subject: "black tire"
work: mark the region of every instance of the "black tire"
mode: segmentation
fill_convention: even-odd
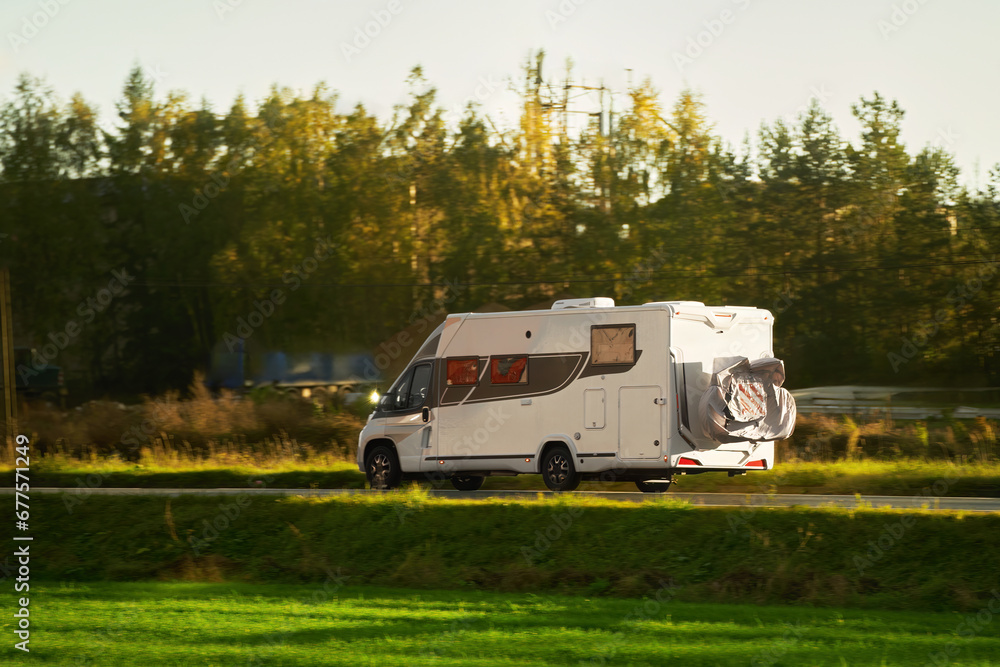
[[[451,482],[455,489],[462,491],[474,491],[478,490],[483,486],[485,479],[483,476],[469,475],[457,475],[452,477],[451,478]]]
[[[667,491],[672,484],[672,480],[661,482],[637,481],[635,483],[639,491],[646,493],[663,493]]]
[[[395,452],[391,447],[384,445],[378,445],[366,456],[366,476],[371,489],[388,490],[399,486],[401,479],[401,468]]]
[[[553,491],[574,491],[580,484],[581,476],[576,470],[569,450],[562,445],[551,449],[544,455],[541,468],[543,479],[547,487]]]

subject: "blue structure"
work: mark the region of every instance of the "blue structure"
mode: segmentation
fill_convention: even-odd
[[[340,354],[320,352],[290,353],[283,351],[271,351],[256,353],[246,349],[245,342],[241,340],[238,348],[231,351],[225,343],[218,344],[212,354],[210,366],[206,378],[206,385],[214,389],[227,389],[238,390],[264,386],[294,389],[332,388],[351,391],[363,384],[371,384],[381,380],[381,375],[376,369],[372,355],[366,353]]]

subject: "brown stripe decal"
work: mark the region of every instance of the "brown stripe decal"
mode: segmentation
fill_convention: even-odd
[[[577,379],[598,375],[625,373],[635,367],[642,355],[642,350],[636,350],[633,364],[594,365],[590,362],[590,352],[580,352],[528,355],[528,384],[492,384],[486,371],[489,365],[489,357],[480,357],[481,372],[479,383],[473,386],[442,386],[440,403],[441,407],[509,399],[524,398],[548,395],[559,391]],[[438,374],[439,381],[443,379],[443,366],[447,360],[441,359]]]
[[[485,377],[465,401],[465,404],[515,398],[541,396],[557,392],[569,384],[577,375],[584,365],[589,353],[569,353],[571,354],[530,355],[528,365],[528,385],[508,384],[492,384]]]
[[[588,362],[586,366],[577,379],[600,375],[625,373],[633,368],[638,362],[643,351],[636,349],[633,364],[607,364],[595,365]]]

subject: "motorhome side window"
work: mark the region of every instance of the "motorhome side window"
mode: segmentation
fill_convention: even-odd
[[[490,361],[490,375],[492,384],[523,384],[527,383],[527,356],[515,356],[493,357]]]
[[[447,360],[446,369],[446,381],[448,386],[452,386],[473,385],[477,384],[479,376],[479,358],[451,358]]]
[[[421,364],[416,366],[401,379],[394,392],[393,409],[400,410],[418,408],[422,406],[429,392],[431,376],[431,364]]]
[[[635,364],[635,324],[625,324],[623,325],[596,325],[591,327],[591,355],[593,364]]]
[[[423,405],[428,395],[432,373],[430,364],[422,364],[414,367],[413,379],[410,387],[407,408],[418,408]]]

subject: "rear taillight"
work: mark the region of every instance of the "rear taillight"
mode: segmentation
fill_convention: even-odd
[[[686,457],[680,457],[676,465],[683,465],[700,466],[702,465],[699,461]]]
[[[744,467],[749,467],[766,468],[766,461],[762,459],[761,460],[757,460],[749,462]]]

